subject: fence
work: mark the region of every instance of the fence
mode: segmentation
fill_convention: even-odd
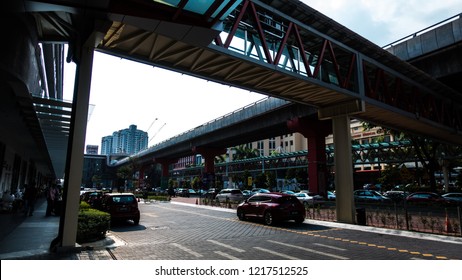
[[[403,230],[452,236],[462,236],[462,204],[441,205],[428,203],[414,204],[405,203],[405,201],[395,201],[390,203],[376,202],[356,202],[356,223],[361,225],[384,228]],[[335,201],[314,201],[305,207],[307,219],[321,220],[326,221],[336,221],[336,205]],[[197,203],[205,205],[235,209],[238,203],[226,202],[219,203],[212,199],[200,199]]]

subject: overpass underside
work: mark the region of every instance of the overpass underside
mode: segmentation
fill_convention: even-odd
[[[339,26],[331,26],[331,36],[345,32],[346,43],[341,43],[327,36],[305,30],[304,24],[290,17],[274,13],[270,19],[281,23],[285,32],[281,32],[278,43],[274,39],[274,30],[261,24],[261,15],[268,12],[265,7],[250,3],[247,8],[239,6],[232,22],[224,23],[224,31],[160,20],[143,18],[135,20],[125,18],[121,21],[114,21],[97,50],[105,53],[247,90],[312,106],[318,109],[318,118],[324,119],[347,114],[374,124],[454,144],[462,144],[461,96],[410,65],[387,53],[366,40]],[[351,48],[351,42],[359,38],[368,45],[356,50]],[[244,10],[251,15],[247,21],[240,17]],[[382,52],[371,57],[377,50]],[[382,63],[377,62],[377,58],[382,58]],[[238,50],[235,45],[243,45]]]

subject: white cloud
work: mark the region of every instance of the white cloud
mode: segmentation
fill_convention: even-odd
[[[302,0],[302,2],[328,16],[369,40],[381,46],[402,38],[455,15],[462,11],[462,0],[441,0],[437,1],[423,0],[319,0]]]

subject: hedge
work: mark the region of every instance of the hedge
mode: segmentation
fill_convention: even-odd
[[[77,237],[76,239],[77,243],[84,243],[91,242],[103,239],[110,228],[110,214],[105,212],[100,211],[92,208],[85,202],[81,202],[80,207],[78,218],[78,222]]]

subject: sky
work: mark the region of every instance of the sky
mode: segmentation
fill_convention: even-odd
[[[137,125],[138,129],[148,132],[149,146],[153,145],[243,107],[266,97],[259,94],[207,81],[170,71],[95,52],[90,97],[91,113],[87,126],[86,145],[101,145],[101,138],[110,135],[115,131],[127,128],[132,124]],[[379,46],[383,46],[407,36],[462,12],[462,0],[303,0],[303,2]],[[73,62],[65,65],[64,98],[70,100],[72,96],[75,68]]]

